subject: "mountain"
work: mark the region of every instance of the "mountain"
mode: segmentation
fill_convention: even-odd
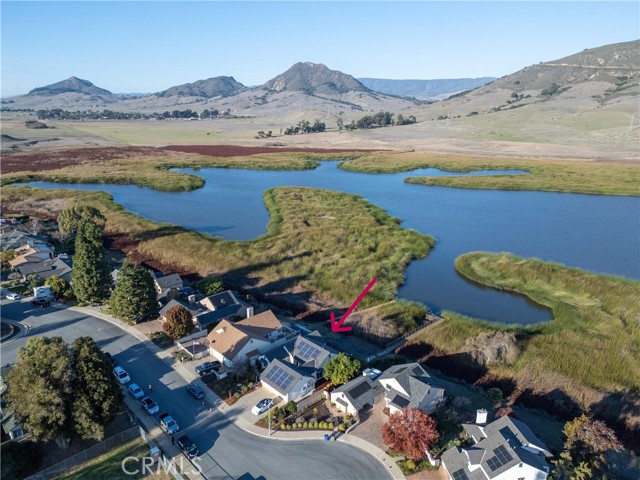
[[[89,81],[73,76],[65,80],[45,86],[36,88],[30,91],[26,96],[50,96],[67,93],[79,93],[87,95],[101,95],[107,97],[114,96],[111,92],[105,89],[99,88]]]
[[[265,83],[262,87],[267,90],[276,92],[289,91],[298,91],[313,95],[314,94],[341,94],[354,91],[359,92],[368,92],[370,90],[352,76],[339,71],[329,69],[325,65],[308,62],[300,62],[295,64],[286,71]]]
[[[193,97],[212,98],[221,96],[226,97],[234,95],[248,89],[244,85],[236,81],[233,77],[227,76],[219,76],[204,80],[200,80],[192,83],[188,83],[172,87],[156,94],[157,96],[161,97],[182,96]]]
[[[405,97],[414,97],[419,99],[436,101],[444,99],[454,94],[473,89],[494,81],[496,77],[482,77],[480,78],[438,79],[430,80],[400,80],[369,78],[357,78],[361,83],[368,88],[374,91],[387,94]]]

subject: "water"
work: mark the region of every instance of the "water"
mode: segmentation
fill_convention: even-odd
[[[402,227],[433,235],[438,244],[426,259],[413,262],[406,271],[406,283],[399,289],[399,297],[423,302],[436,311],[449,310],[476,317],[502,322],[527,324],[549,320],[552,316],[547,309],[528,301],[524,297],[481,287],[460,277],[455,271],[454,259],[461,254],[476,250],[507,251],[526,257],[536,257],[598,272],[640,279],[640,198],[540,192],[525,192],[457,189],[407,184],[403,181],[407,176],[477,175],[498,173],[478,171],[463,175],[426,168],[398,174],[364,174],[338,170],[335,162],[323,162],[317,170],[284,172],[227,169],[177,170],[202,176],[207,180],[204,188],[191,192],[168,193],[135,186],[109,185],[66,185],[35,182],[29,185],[45,188],[66,188],[107,191],[130,211],[155,221],[172,223],[227,239],[249,240],[265,234],[268,214],[262,199],[263,190],[277,186],[301,186],[322,188],[358,194],[403,220]],[[518,174],[523,172],[507,171],[501,173]]]

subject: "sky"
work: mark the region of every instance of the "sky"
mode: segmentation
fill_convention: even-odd
[[[299,61],[313,61],[358,77],[405,79],[424,79],[503,76],[535,63],[554,60],[589,48],[640,38],[640,2],[553,2],[465,2],[459,1],[437,2],[356,1],[294,2],[290,1],[232,2],[199,1],[193,2],[122,1],[104,2],[12,2],[2,0],[0,4],[1,25],[1,96],[5,97],[25,93],[34,88],[76,76],[114,92],[156,92],[175,85],[226,74],[249,86],[262,84]]]

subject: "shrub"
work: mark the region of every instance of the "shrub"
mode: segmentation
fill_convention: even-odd
[[[292,426],[290,424],[286,426],[287,431],[288,430],[291,430]]]
[[[241,396],[239,392],[235,392],[233,395],[233,398],[237,399],[241,398],[239,397]]]
[[[297,413],[297,406],[295,402],[293,401],[289,401],[285,406],[284,408],[286,412],[290,415]]]
[[[316,428],[318,428],[318,423],[317,421],[313,423],[313,427]]]
[[[326,427],[326,422],[323,421],[319,423],[319,427],[322,429],[325,429]]]
[[[316,417],[314,416],[315,417],[311,417],[309,420],[310,423],[317,423],[317,421],[318,421]]]
[[[284,422],[280,423],[280,429],[284,430],[285,428],[286,430],[286,426]]]
[[[327,425],[327,428],[331,430],[335,429],[334,428],[334,426],[333,422],[329,422]]]
[[[344,423],[340,423],[338,426],[338,430],[341,432],[345,432],[346,431],[346,427]]]
[[[414,461],[412,459],[408,459],[405,464],[407,468],[407,469],[411,470],[415,470],[416,466]]]
[[[308,422],[304,422],[303,424],[303,428],[307,429],[308,427]]]
[[[297,417],[295,421],[297,423],[302,423],[304,422],[304,418],[300,416],[301,417]]]

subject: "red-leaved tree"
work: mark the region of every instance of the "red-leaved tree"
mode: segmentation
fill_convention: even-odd
[[[496,419],[506,415],[507,416],[509,416],[513,418],[518,418],[514,411],[514,409],[510,406],[506,406],[501,408],[496,412],[495,417]]]
[[[394,450],[405,453],[409,457],[414,460],[421,460],[425,455],[427,450],[431,449],[434,444],[439,438],[439,434],[436,429],[436,424],[435,420],[422,410],[413,408],[405,407],[402,412],[391,415],[383,427],[382,434],[384,442],[389,445]]]

